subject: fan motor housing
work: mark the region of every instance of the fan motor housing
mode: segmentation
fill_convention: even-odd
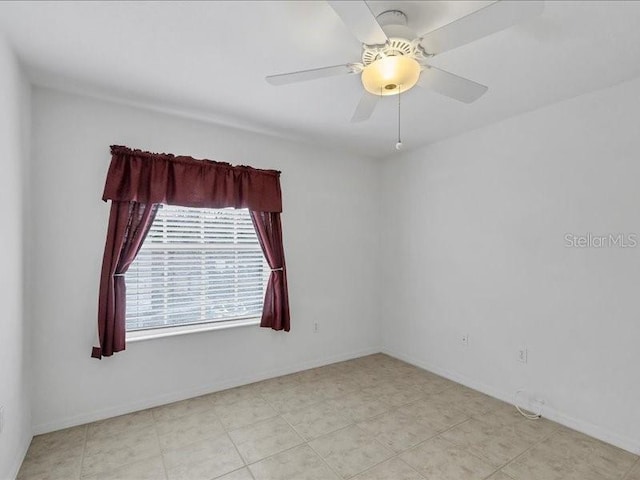
[[[396,10],[388,10],[375,17],[389,40],[385,45],[363,45],[362,62],[365,67],[382,58],[390,56],[409,56],[417,60],[425,59],[426,55],[414,33],[407,25],[407,17],[402,11]]]
[[[415,49],[411,41],[403,38],[391,37],[386,45],[378,47],[377,46],[371,47],[368,46],[364,48],[362,56],[362,63],[366,66],[383,57],[402,55],[413,56]]]

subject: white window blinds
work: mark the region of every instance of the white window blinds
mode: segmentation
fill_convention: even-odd
[[[270,272],[257,239],[248,210],[244,209],[216,209],[190,208],[161,205],[147,237],[138,255],[126,274],[127,298],[126,315],[127,331],[236,320],[261,316],[265,286]]]

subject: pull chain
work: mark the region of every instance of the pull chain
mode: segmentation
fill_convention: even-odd
[[[400,150],[401,149],[403,145],[401,139],[401,85],[398,85],[398,137],[397,142],[395,146],[396,150]]]

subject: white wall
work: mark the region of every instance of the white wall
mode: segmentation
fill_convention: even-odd
[[[374,305],[376,265],[370,261],[377,254],[376,213],[369,205],[378,185],[376,162],[327,149],[315,148],[199,122],[38,88],[33,95],[33,193],[34,207],[33,289],[29,292],[35,330],[33,419],[36,432],[48,431],[271,376],[380,350]],[[107,224],[108,206],[100,200],[110,156],[109,144],[115,144],[281,170],[284,208],[283,227],[289,278],[292,324],[290,334],[252,327],[179,336],[130,344],[126,351],[100,361],[88,357],[95,340],[98,284]],[[318,320],[320,332],[314,335],[312,325]]]
[[[640,450],[640,303],[640,248],[566,249],[564,234],[640,233],[640,79],[566,101],[427,147],[383,164],[386,234],[381,246],[386,253],[382,315],[384,350],[511,402],[516,389],[525,387],[531,396],[546,399],[545,415],[639,454]],[[517,349],[528,347],[528,364],[517,362]],[[469,347],[462,347],[461,335],[469,333]]]
[[[0,236],[0,263],[2,270],[0,277],[0,305],[2,309],[0,316],[0,405],[4,410],[3,428],[0,434],[0,479],[14,478],[31,439],[31,429],[28,362],[26,349],[28,336],[23,306],[23,242],[24,238],[23,212],[24,174],[28,157],[28,117],[30,88],[23,78],[19,67],[7,44],[0,37],[0,215],[2,219],[2,228]]]

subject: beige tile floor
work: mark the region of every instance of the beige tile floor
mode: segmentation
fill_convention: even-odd
[[[327,480],[352,478],[359,480],[640,480],[639,457],[546,420],[525,420],[512,406],[387,356],[378,354],[282,377],[35,437],[18,476],[19,480],[97,480],[136,479],[201,480]]]

